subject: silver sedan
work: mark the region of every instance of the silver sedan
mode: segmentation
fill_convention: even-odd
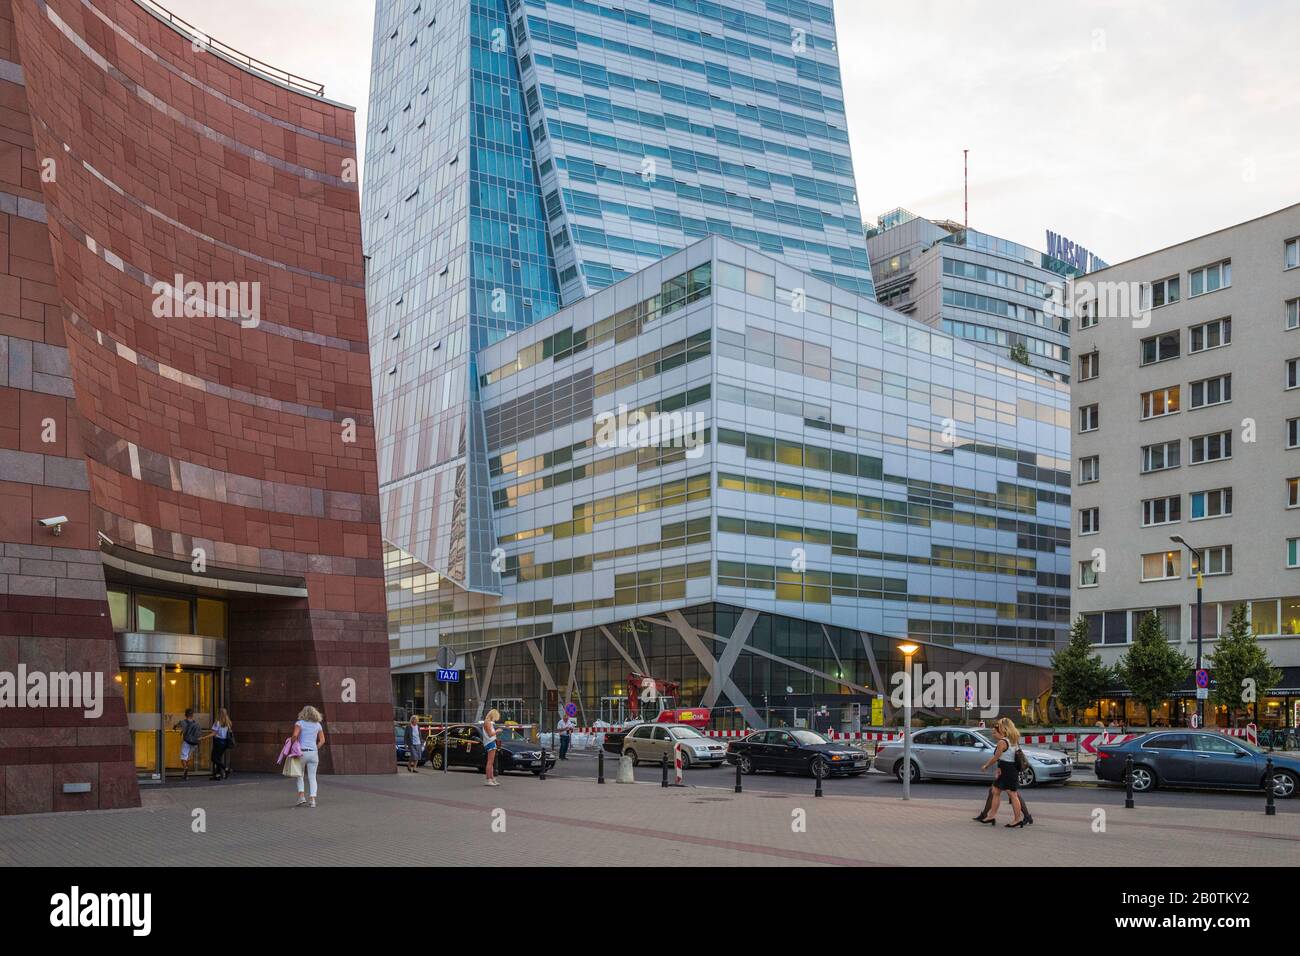
[[[911,780],[915,782],[923,778],[969,780],[987,783],[992,781],[992,768],[982,771],[981,766],[995,753],[995,738],[984,730],[965,728],[932,728],[913,732],[911,754]],[[1020,774],[1019,785],[1023,787],[1068,780],[1073,772],[1073,761],[1068,754],[1048,749],[1021,747],[1029,764]],[[901,740],[886,744],[877,753],[872,767],[876,770],[891,774],[901,780],[903,771],[903,744]]]

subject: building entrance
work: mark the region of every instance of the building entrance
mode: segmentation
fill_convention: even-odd
[[[153,667],[128,667],[117,679],[123,685],[137,773],[144,778],[161,781],[181,776],[184,770],[181,760],[182,732],[176,725],[183,720],[187,709],[195,711],[193,718],[205,734],[210,730],[216,713],[220,671],[214,669]],[[190,772],[211,771],[211,738],[201,742],[189,765]]]

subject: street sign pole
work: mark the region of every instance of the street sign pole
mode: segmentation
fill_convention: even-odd
[[[1203,630],[1203,607],[1202,603],[1203,569],[1201,557],[1201,552],[1196,552],[1197,570],[1197,645],[1196,666],[1198,673],[1202,668]],[[1197,699],[1198,721],[1198,728],[1205,728],[1205,697],[1198,693]]]

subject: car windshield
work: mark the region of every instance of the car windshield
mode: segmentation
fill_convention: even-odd
[[[671,728],[672,735],[677,739],[701,738],[705,736],[695,729],[690,727],[683,726],[681,727],[675,727]]]
[[[821,745],[829,742],[825,736],[820,733],[809,730],[796,730],[791,732],[794,737],[800,744],[813,745]]]
[[[498,728],[498,741],[504,741],[523,742],[527,739],[518,729],[507,727]]]

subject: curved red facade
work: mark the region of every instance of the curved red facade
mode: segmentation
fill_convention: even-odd
[[[66,425],[66,443],[41,447],[38,454],[85,466],[82,487],[50,487],[50,467],[26,483],[29,500],[61,493],[69,521],[56,539],[35,522],[54,502],[29,503],[27,521],[0,526],[0,541],[77,554],[91,584],[79,597],[15,593],[12,571],[0,641],[23,657],[59,658],[52,643],[69,638],[38,633],[77,604],[100,646],[97,663],[116,675],[123,642],[107,629],[103,575],[128,586],[218,596],[226,606],[224,696],[236,729],[235,768],[269,769],[300,707],[311,702],[324,712],[330,737],[322,769],[335,772],[392,772],[391,701],[352,110],[293,90],[201,46],[133,0],[0,0],[0,19],[10,20],[7,78],[0,78],[10,121],[24,113],[29,129],[9,129],[0,191],[28,201],[30,217],[8,213],[8,276],[25,290],[0,332],[44,346],[66,362],[64,380],[16,389],[6,382],[1,449],[35,448],[32,432],[53,407]],[[38,772],[35,750],[5,744],[40,737],[0,711],[0,767],[10,799],[0,811],[131,804],[137,799],[123,702],[115,719],[106,713],[94,727],[109,743],[85,761],[74,738]],[[96,764],[105,782],[79,803],[60,792],[58,763]],[[5,480],[0,493],[18,500],[22,493]],[[46,806],[37,792],[47,777],[52,790]],[[17,590],[51,590],[22,580]]]

